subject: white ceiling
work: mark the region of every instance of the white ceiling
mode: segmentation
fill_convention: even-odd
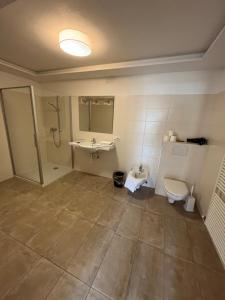
[[[45,80],[55,78],[80,78],[94,76],[106,76],[123,75],[150,72],[177,71],[187,69],[210,69],[225,68],[225,30],[222,31],[225,23],[225,0],[219,0],[103,0],[4,0],[0,13],[0,56],[2,69],[8,69]],[[78,58],[68,55],[61,51],[58,45],[58,35],[59,31],[66,28],[70,28],[82,31],[88,35],[91,40],[93,53],[90,57]]]

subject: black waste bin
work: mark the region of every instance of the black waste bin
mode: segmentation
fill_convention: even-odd
[[[114,173],[113,171],[113,176],[114,186],[117,187],[122,188],[124,185],[124,181],[125,173],[121,171],[115,171]]]

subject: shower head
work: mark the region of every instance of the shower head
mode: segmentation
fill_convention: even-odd
[[[59,111],[59,108],[55,105],[49,102],[48,101],[48,105],[52,106],[55,112],[56,110],[56,112]]]

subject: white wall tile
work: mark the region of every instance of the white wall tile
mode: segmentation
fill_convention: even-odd
[[[145,133],[144,136],[143,141],[143,145],[146,145],[159,148],[161,146],[162,142],[162,135],[154,134]]]
[[[195,123],[201,120],[202,115],[201,111],[196,110],[189,107],[190,108],[183,109],[185,108],[173,108],[169,110],[168,117],[168,121],[171,122],[181,122],[186,123],[193,122]]]
[[[142,155],[143,159],[154,158],[158,158],[160,155],[161,147],[154,147],[147,145],[143,145],[142,151]]]
[[[142,145],[143,143],[143,134],[130,132],[128,133],[127,133],[125,138],[126,144]]]
[[[166,122],[156,122],[146,121],[145,126],[145,134],[164,134],[165,130],[165,128]]]
[[[128,121],[125,126],[126,126],[126,132],[129,133],[139,133],[143,134],[145,129],[146,124],[145,121]]]
[[[188,123],[186,122],[182,122],[168,121],[165,126],[165,134],[168,134],[168,131],[172,129],[179,139],[187,141],[185,140],[188,138],[192,138],[202,136],[202,123],[201,125],[200,119],[198,122],[194,122],[190,121]]]
[[[146,96],[146,98],[145,105],[146,109],[161,109],[170,108],[172,105],[173,101],[173,97],[169,95],[148,95],[150,96]]]
[[[168,149],[174,145],[170,144],[162,144],[163,136],[171,129],[175,131],[179,138],[185,140],[189,137],[196,137],[204,135],[214,144],[218,143],[223,140],[224,132],[221,128],[225,128],[224,119],[225,103],[224,98],[217,99],[217,103],[213,103],[214,96],[204,95],[148,95],[146,96],[135,95],[131,96],[117,96],[115,101],[114,128],[114,134],[119,135],[121,138],[114,153],[106,153],[97,161],[93,163],[88,162],[87,154],[80,155],[79,164],[81,171],[83,163],[85,170],[91,170],[96,174],[109,174],[106,176],[111,176],[113,169],[118,168],[127,171],[135,165],[142,163],[150,170],[150,176],[147,184],[152,187],[156,187],[156,193],[165,194],[163,183],[163,177],[166,175],[186,180],[190,183],[194,183],[198,179],[203,162],[204,155],[201,151],[206,148],[197,148],[200,146],[190,146],[193,148],[187,156],[180,156],[172,155]],[[85,139],[93,134],[89,133],[85,135],[80,132]],[[96,134],[97,139],[103,139],[101,134]],[[168,147],[167,152],[161,152],[162,148]],[[110,134],[103,138],[108,139],[113,138]],[[199,150],[194,151],[195,147]],[[84,163],[85,156],[87,161]],[[221,124],[219,128],[217,124]]]
[[[146,121],[163,122],[167,121],[168,113],[168,109],[147,109],[146,112]]]

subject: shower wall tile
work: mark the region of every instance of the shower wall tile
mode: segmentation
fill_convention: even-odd
[[[61,136],[61,145],[59,148],[54,145],[53,137],[50,131],[50,128],[53,127],[57,128],[57,115],[55,111],[51,107],[48,103],[56,104],[57,97],[53,96],[54,97],[38,97],[37,101],[38,117],[38,125],[41,132],[40,141],[40,145],[43,164],[47,164],[50,163],[67,167],[71,167],[71,151],[68,145],[68,141],[70,140],[70,129],[69,106],[68,97],[60,97],[59,102],[60,114]],[[58,136],[56,133],[56,138],[58,142]]]

